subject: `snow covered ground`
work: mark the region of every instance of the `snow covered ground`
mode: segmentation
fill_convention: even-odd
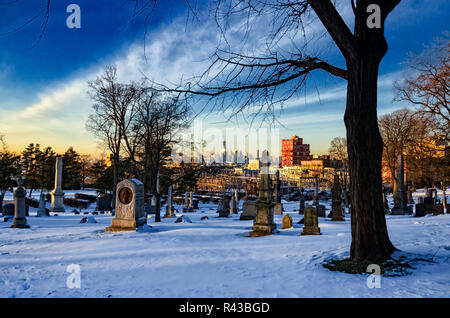
[[[253,221],[240,221],[238,215],[232,215],[228,218],[219,218],[214,204],[200,204],[200,211],[187,214],[193,223],[175,223],[175,218],[165,219],[156,224],[152,216],[147,223],[152,227],[135,232],[105,232],[105,227],[111,224],[112,215],[95,215],[96,223],[79,223],[84,216],[66,213],[55,216],[39,218],[35,217],[36,209],[30,208],[30,215],[27,219],[32,229],[10,229],[11,222],[0,222],[0,297],[450,297],[450,214],[417,218],[410,216],[386,216],[390,238],[394,245],[404,253],[417,257],[432,258],[433,262],[418,262],[410,275],[398,277],[381,277],[381,288],[368,288],[366,282],[368,275],[355,275],[328,271],[321,264],[328,260],[348,257],[351,238],[350,217],[347,213],[345,222],[332,222],[326,218],[319,218],[321,236],[300,236],[303,225],[296,223],[303,217],[292,211],[298,209],[298,202],[284,202],[285,211],[293,216],[294,228],[281,230],[281,216],[274,216],[279,233],[266,237],[250,238],[245,236],[251,229]],[[70,275],[66,268],[71,264],[79,264],[81,271],[81,288],[68,288],[66,282]],[[199,220],[204,216],[208,216],[208,220]]]

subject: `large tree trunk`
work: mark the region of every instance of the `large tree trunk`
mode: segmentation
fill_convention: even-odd
[[[349,162],[351,202],[351,216],[352,238],[350,258],[355,261],[375,261],[388,258],[395,249],[389,239],[387,230],[382,197],[381,163],[383,147],[382,140],[378,127],[377,118],[377,82],[379,62],[372,57],[362,56],[356,61],[347,64],[348,68],[348,81],[347,102],[345,116],[345,121],[347,132]]]

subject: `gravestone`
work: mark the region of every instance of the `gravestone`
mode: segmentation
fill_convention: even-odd
[[[288,214],[287,214],[283,216],[282,221],[282,229],[287,229],[292,228],[292,224],[293,222],[292,217]]]
[[[51,206],[50,211],[53,212],[65,212],[64,203],[63,205],[64,197],[64,193],[62,190],[62,182],[63,162],[63,158],[61,157],[57,157],[56,159],[55,176],[55,188],[54,190],[50,192],[51,196]]]
[[[319,198],[318,194],[319,190],[319,181],[317,176],[315,179],[314,193],[313,198],[313,205],[317,206],[318,204],[319,206]]]
[[[326,217],[326,207],[323,205],[317,205],[316,208],[317,212],[317,216],[320,217]]]
[[[194,210],[198,210],[199,208],[199,200],[197,199],[193,199],[193,208]]]
[[[257,211],[253,226],[253,231],[249,233],[249,237],[256,237],[268,235],[274,234],[273,233],[276,228],[276,225],[273,221],[274,214],[273,209],[274,205],[272,201],[273,196],[272,191],[272,184],[271,179],[269,175],[269,169],[270,165],[268,152],[266,149],[263,153],[260,175],[259,191],[259,195],[256,204]]]
[[[110,211],[111,209],[112,196],[108,194],[101,194],[96,200],[96,206],[95,210],[98,211]]]
[[[436,215],[444,214],[444,209],[442,204],[437,204],[433,206],[433,215],[438,216]]]
[[[238,192],[239,191],[235,190],[233,196],[232,195],[231,208],[231,213],[238,214],[239,210],[239,197]]]
[[[415,217],[422,217],[426,215],[427,214],[425,206],[425,204],[421,203],[419,203],[415,205]]]
[[[230,213],[235,214],[239,213],[238,212],[237,206],[234,194],[231,198],[230,211]]]
[[[15,205],[14,213],[14,217],[13,224],[10,228],[29,228],[31,227],[27,224],[26,215],[26,205],[25,201],[26,191],[23,187],[22,184],[22,179],[20,176],[18,179],[18,186],[16,190],[14,192],[14,207]]]
[[[432,197],[425,197],[424,200],[425,210],[426,208],[427,213],[433,213],[433,208],[435,204],[435,199]]]
[[[189,196],[188,192],[185,192],[185,196],[184,205],[182,209],[182,212],[187,212],[189,207]]]
[[[126,179],[117,184],[115,211],[115,216],[112,220],[111,226],[106,228],[106,231],[123,231],[136,230],[138,227],[147,223],[147,219],[144,207],[144,184],[136,179]]]
[[[345,219],[342,212],[342,204],[341,195],[342,189],[340,185],[339,176],[335,174],[334,178],[334,182],[332,190],[332,209],[330,213],[331,221],[345,221]]]
[[[10,203],[3,205],[3,216],[14,216],[15,205],[11,203]]]
[[[430,197],[435,199],[436,201],[437,197],[437,189],[433,188],[429,188],[431,189],[427,189],[427,197]]]
[[[165,218],[171,218],[172,216],[173,211],[174,213],[173,207],[172,189],[172,185],[169,185],[168,190],[168,196],[167,200],[166,211],[164,217]]]
[[[144,205],[145,214],[147,215],[151,215],[156,214],[156,205],[154,205],[150,202],[145,202]]]
[[[301,235],[320,235],[320,229],[318,226],[318,221],[317,208],[316,208],[312,206],[308,206],[305,208],[304,217],[304,224],[303,229]]]
[[[248,200],[248,199],[244,201],[243,206],[242,212],[240,218],[240,220],[253,220],[256,216],[257,209],[256,208],[256,201],[250,200]]]
[[[274,203],[274,215],[282,215],[283,213],[283,204],[281,203]]]
[[[299,203],[299,214],[303,214],[304,213],[305,205],[305,198],[303,194],[300,194]]]
[[[396,190],[394,194],[394,206],[390,212],[394,215],[404,215],[408,213],[407,206],[407,202],[405,185],[404,178],[404,159],[403,154],[398,156],[397,165],[397,171]]]
[[[193,212],[194,210],[192,204],[192,192],[186,192],[185,195],[185,204],[182,210],[182,212]]]
[[[46,205],[45,199],[45,195],[42,191],[40,195],[39,206],[37,212],[37,217],[48,216],[47,212],[46,214],[46,209],[45,205]]]
[[[230,201],[226,198],[225,193],[223,193],[221,201],[218,207],[219,217],[228,217],[230,213]],[[221,207],[220,211],[219,208],[219,207]]]
[[[280,192],[281,187],[281,183],[279,174],[279,170],[277,168],[276,174],[274,190],[274,215],[282,215],[283,213],[283,206],[281,202],[281,190]]]

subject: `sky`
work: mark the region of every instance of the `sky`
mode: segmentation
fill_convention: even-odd
[[[72,145],[79,153],[97,156],[102,153],[95,138],[84,126],[93,105],[87,93],[87,81],[101,74],[106,65],[116,64],[122,81],[138,81],[145,77],[157,82],[170,85],[200,74],[209,66],[208,56],[225,43],[212,18],[211,3],[198,1],[197,16],[193,17],[184,1],[160,1],[146,23],[143,18],[132,19],[133,1],[111,0],[60,0],[51,2],[48,24],[39,42],[44,15],[26,23],[44,8],[46,1],[1,1],[0,6],[0,132],[4,136],[10,150],[20,152],[28,143],[40,143],[43,147],[50,146],[61,154]],[[409,105],[393,101],[395,94],[394,83],[401,80],[405,73],[404,63],[409,53],[418,53],[449,29],[450,2],[444,0],[403,0],[386,20],[385,33],[389,49],[380,66],[379,83],[378,114],[382,115]],[[318,71],[309,76],[305,87],[282,106],[284,110],[277,112],[277,124],[272,128],[278,128],[280,139],[297,135],[310,145],[313,155],[326,153],[332,138],[345,135],[344,114],[347,82]],[[305,29],[306,36],[292,35],[292,41],[281,40],[278,46],[282,53],[292,48],[292,43],[299,44],[308,41],[308,54],[318,54],[331,63],[344,67],[344,60],[316,17],[312,12]],[[227,43],[235,50],[257,52],[263,49],[268,30],[266,19],[256,20],[250,37],[242,41],[243,20],[238,17],[230,21]],[[222,129],[236,127],[248,127],[250,120],[244,115],[227,122],[227,113],[211,110],[199,114],[204,126]],[[81,7],[81,28],[69,29],[66,24],[68,14],[65,8],[73,2]],[[348,1],[337,1],[340,13],[352,30],[352,13]],[[194,114],[202,108],[201,101],[193,110]],[[256,120],[256,128],[268,126]]]

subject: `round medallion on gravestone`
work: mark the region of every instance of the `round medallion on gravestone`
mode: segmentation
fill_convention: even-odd
[[[125,187],[121,189],[119,193],[119,199],[122,204],[129,204],[132,200],[132,195],[133,197],[132,190],[129,188]]]

